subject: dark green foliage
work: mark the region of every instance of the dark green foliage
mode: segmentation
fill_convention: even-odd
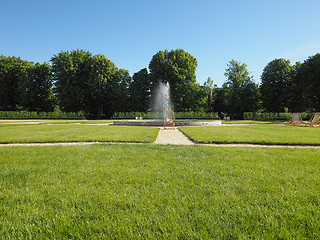
[[[200,86],[199,92],[200,98],[200,100],[198,104],[198,111],[211,112],[215,111],[214,110],[213,106],[214,94],[214,93],[217,88],[217,86],[213,84],[213,81],[209,76],[207,80],[203,85],[204,86]]]
[[[245,112],[244,115],[244,119],[247,120],[267,121],[272,120],[288,120],[291,118],[291,114],[289,113],[264,112],[265,113],[253,112]]]
[[[305,110],[320,111],[320,94],[319,96],[320,90],[320,54],[318,53],[313,56],[308,58],[305,62],[297,67],[297,72],[295,78],[294,83],[296,87],[295,89],[299,89],[301,94],[298,94],[298,99],[300,102],[299,106]]]
[[[111,111],[108,117],[111,117],[112,114],[117,111],[127,111],[129,107],[128,107],[130,103],[129,92],[129,87],[131,83],[132,79],[128,71],[128,70],[123,69],[119,69],[116,74],[114,85],[114,87],[110,93],[113,97],[112,102],[112,106]]]
[[[65,111],[83,111],[90,117],[101,118],[102,115],[108,117],[112,116],[113,112],[117,110],[126,110],[128,99],[128,85],[130,84],[131,78],[128,71],[122,69],[118,70],[114,63],[108,59],[103,55],[99,54],[94,56],[89,52],[82,50],[74,50],[70,52],[64,52],[62,51],[51,59],[53,72],[54,72],[55,88],[59,106]]]
[[[267,111],[282,112],[286,106],[290,112],[297,112],[310,111],[312,112],[319,111],[320,101],[319,93],[320,89],[320,53],[310,57],[302,64],[298,61],[295,65],[291,66],[289,60],[280,59],[276,59],[270,62],[265,68],[261,77],[262,82],[261,85],[261,91],[263,103]]]
[[[39,112],[19,111],[0,111],[0,119],[50,119],[85,119],[85,115],[81,112],[76,112],[78,113],[72,112],[63,112],[59,111],[49,112]]]
[[[67,112],[84,112],[87,118],[109,118],[117,112],[150,112],[152,95],[160,82],[170,82],[171,99],[175,110],[181,112],[218,112],[221,117],[230,116],[234,119],[242,119],[244,112],[278,112],[288,111],[293,112],[315,112],[320,111],[320,53],[310,57],[302,64],[298,62],[291,67],[289,60],[281,59],[276,59],[272,61],[265,67],[261,77],[262,82],[260,89],[249,74],[246,65],[233,60],[228,63],[225,75],[228,79],[220,89],[213,85],[213,81],[209,78],[201,87],[196,82],[196,74],[197,60],[182,49],[160,51],[152,57],[149,66],[150,74],[146,68],[142,69],[131,77],[127,70],[117,68],[114,63],[101,54],[93,56],[90,52],[82,50],[62,51],[51,59],[52,67],[46,62],[42,64],[25,61],[16,57],[0,56],[0,111],[21,111],[52,112],[55,107]],[[260,114],[258,118],[273,118],[273,116],[265,115]]]
[[[190,111],[188,112],[175,112],[175,118],[178,119],[212,119],[220,119],[218,113],[214,112],[196,112]]]
[[[252,80],[247,69],[247,65],[234,60],[231,60],[228,65],[225,75],[228,79],[223,85],[221,93],[224,99],[224,111],[231,115],[232,119],[242,119],[244,112],[249,111],[256,111],[259,106],[259,88],[257,84]]]
[[[86,97],[86,101],[84,107],[85,112],[91,115],[96,116],[99,120],[102,114],[110,116],[112,112],[112,105],[115,100],[115,95],[118,90],[117,85],[119,81],[118,76],[117,78],[118,69],[112,61],[108,59],[103,55],[94,55],[91,61],[92,65],[92,69],[90,69],[90,76],[88,80],[89,84],[87,91]]]
[[[288,92],[288,85],[291,79],[292,75],[293,68],[290,64],[290,60],[280,59],[276,59],[272,61],[265,67],[261,76],[261,93],[264,106],[267,112],[283,112],[285,107],[287,106]]]
[[[18,58],[14,57],[6,57],[1,55],[0,58],[0,110],[9,110],[13,111],[16,110],[19,104],[19,96],[20,98],[19,90],[19,86],[23,81],[27,79],[28,75],[28,69],[31,64]]]
[[[151,117],[151,113],[143,112],[115,112],[112,116],[111,118],[114,119],[133,119],[137,118],[150,119]]]
[[[132,80],[132,81],[129,88],[130,102],[131,104],[130,109],[134,111],[147,112],[150,106],[150,102],[151,86],[152,86],[151,82],[150,77],[146,68],[142,69],[133,75]]]
[[[223,117],[222,114],[224,111],[225,101],[223,88],[215,88],[212,97],[212,108],[214,112],[218,112],[219,113],[221,117]]]
[[[59,105],[62,110],[67,112],[71,111],[75,112],[79,111],[84,110],[84,106],[88,96],[90,74],[92,70],[92,54],[86,51],[82,50],[75,50],[70,52],[68,51],[61,51],[58,55],[54,55],[51,60],[53,73],[55,84],[55,91]]]
[[[51,66],[47,63],[39,64],[41,63],[36,63],[30,67],[28,72],[28,76],[22,84],[20,84],[20,96],[19,100],[20,104],[25,110],[32,111],[53,111],[54,99],[52,89],[52,79]]]
[[[144,119],[153,119],[155,118],[160,119],[164,116],[162,112],[115,112],[112,117],[112,119],[135,119],[136,117],[140,118],[141,117]],[[175,118],[178,119],[219,119],[219,115],[217,113],[211,112],[196,112],[190,111],[188,112],[174,112]]]
[[[245,112],[244,115],[244,119],[247,120],[255,120],[260,121],[260,120],[264,121],[273,120],[288,120],[292,117],[291,113],[279,112],[262,112],[264,113],[256,112]],[[303,112],[305,113],[300,113],[301,118],[304,120],[308,120],[312,117],[313,113],[309,113]]]
[[[297,77],[299,70],[302,65],[300,62],[296,62],[296,64],[292,66],[291,76],[287,82],[286,89],[286,106],[288,107],[289,111],[294,112],[304,111],[309,108],[305,108],[305,102],[302,85],[298,80]]]
[[[48,63],[42,63],[44,64],[30,62],[19,59],[21,58],[0,56],[0,110],[10,110],[12,111],[22,109],[30,111],[53,111],[53,102],[51,68]]]

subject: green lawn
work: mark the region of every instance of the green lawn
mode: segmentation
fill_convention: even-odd
[[[16,143],[49,142],[91,142],[95,141],[108,142],[154,142],[157,136],[159,129],[157,128],[152,128],[132,126],[117,126],[99,125],[95,124],[91,125],[87,124],[58,124],[56,121],[55,124],[0,124],[0,143]]]
[[[289,149],[245,148],[218,148],[203,146],[119,145],[59,146],[0,147],[0,236],[4,239],[185,239],[320,239],[320,161],[320,151],[315,149]]]
[[[284,125],[275,125],[271,124],[267,125],[261,124],[257,125],[229,126],[205,127],[184,127],[178,128],[193,140],[200,143],[245,143],[262,144],[305,145],[320,145],[320,128],[303,127],[299,127]]]

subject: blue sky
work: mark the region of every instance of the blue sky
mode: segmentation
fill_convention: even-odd
[[[198,62],[197,73],[197,80],[201,85],[210,76],[213,80],[220,87],[226,80],[224,73],[228,62],[233,59],[246,64],[256,82],[260,82],[260,77],[264,67],[271,61],[277,58],[283,58],[288,59],[293,63],[304,60],[320,51],[320,0],[232,0],[226,1],[204,0],[103,0],[78,1],[72,0],[55,1],[41,0],[0,0],[0,54],[7,56],[18,56],[26,60],[37,62],[49,61],[53,55],[63,51],[78,49],[83,49],[95,54],[103,54],[115,63],[117,67],[129,70],[131,75],[143,68],[147,68],[153,55],[161,50],[182,48],[196,58]]]

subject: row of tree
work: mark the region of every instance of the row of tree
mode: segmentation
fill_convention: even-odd
[[[42,64],[25,61],[15,57],[10,57],[0,56],[0,110],[14,111],[22,109],[33,110],[51,111],[53,107],[54,99],[52,88],[51,66],[47,63]]]
[[[212,111],[218,112],[222,115],[227,115],[237,119],[243,119],[243,112],[256,112],[259,108],[259,102],[260,96],[259,85],[254,82],[252,76],[249,75],[249,71],[247,69],[247,65],[234,60],[232,60],[227,64],[228,68],[226,70],[225,75],[227,78],[226,82],[223,84],[222,88],[213,90],[210,104],[212,107]]]
[[[117,68],[114,63],[102,55],[93,55],[89,52],[81,50],[76,50],[69,52],[60,52],[58,55],[54,55],[51,60],[54,86],[53,90],[59,107],[64,111],[69,112],[74,112],[83,111],[88,115],[100,118],[102,114],[110,117],[114,111],[123,111],[127,110],[128,98],[128,88],[131,78],[127,70]]]
[[[66,112],[74,112],[83,111],[88,115],[100,118],[102,113],[107,116],[111,116],[114,111],[124,111],[128,110],[128,87],[131,81],[131,78],[127,70],[117,68],[114,63],[102,55],[93,55],[89,52],[82,50],[76,50],[72,51],[62,51],[58,54],[53,56],[51,60],[52,66],[48,63],[41,64],[24,61],[19,58],[2,56],[0,58],[0,110],[5,111],[27,110],[30,111],[41,111],[48,112],[53,110],[57,106],[62,110]]]
[[[320,53],[310,57],[302,63],[298,62],[294,65],[291,65],[289,60],[281,59],[283,58],[273,60],[266,65],[261,76],[261,85],[255,84],[248,72],[245,65],[233,60],[229,62],[225,75],[228,78],[221,88],[212,90],[211,104],[212,108],[211,110],[233,116],[235,118],[241,119],[244,112],[287,112],[314,112],[320,110]]]
[[[153,93],[160,82],[170,82],[171,88],[171,94],[177,111],[197,111],[201,105],[201,97],[205,95],[196,80],[195,72],[197,64],[196,59],[188,53],[181,49],[169,51],[160,51],[152,57],[149,67],[150,73],[145,67],[131,77],[127,70],[117,68],[114,63],[101,54],[93,55],[89,52],[84,50],[62,51],[51,58],[51,65],[47,63],[42,64],[25,61],[19,58],[0,56],[0,110],[5,111],[27,110],[32,111],[52,111],[56,105],[63,111],[70,112],[83,111],[86,115],[98,118],[102,116],[109,117],[115,112],[125,112],[129,111],[146,112],[150,110]]]
[[[131,111],[144,112],[150,111],[153,94],[160,82],[170,82],[171,95],[175,110],[180,112],[193,111],[217,112],[241,119],[244,112],[265,111],[273,112],[294,111],[319,110],[320,97],[318,93],[320,78],[320,53],[310,57],[303,63],[296,63],[293,67],[287,59],[276,59],[272,61],[265,67],[261,76],[261,85],[255,83],[247,68],[246,64],[233,60],[228,63],[225,75],[227,79],[221,88],[217,88],[210,77],[201,87],[196,81],[196,74],[197,60],[193,56],[181,49],[167,51],[160,51],[153,56],[149,64],[149,70],[145,67],[131,77],[127,70],[117,68],[114,63],[101,54],[93,55],[89,52],[84,50],[62,51],[51,58],[51,66],[48,62],[43,64],[28,62],[16,57],[8,57],[1,55],[0,60],[0,110],[5,111],[27,110],[32,111],[51,111],[56,107],[67,112],[75,112],[82,111],[88,116],[98,118],[102,116],[109,117],[115,112],[127,112]]]
[[[320,96],[319,92],[320,88],[320,53],[310,57],[302,63],[298,62],[294,65],[290,65],[290,61],[283,59],[276,59],[270,62],[264,69],[261,78],[261,94],[263,103],[266,111],[273,112],[280,112],[287,108],[293,112],[310,111],[312,112],[320,110]]]

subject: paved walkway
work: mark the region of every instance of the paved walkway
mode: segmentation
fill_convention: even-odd
[[[156,141],[153,143],[158,144],[164,144],[183,145],[193,145],[194,143],[186,136],[179,130],[176,128],[172,129],[168,128],[169,129],[160,128]]]

